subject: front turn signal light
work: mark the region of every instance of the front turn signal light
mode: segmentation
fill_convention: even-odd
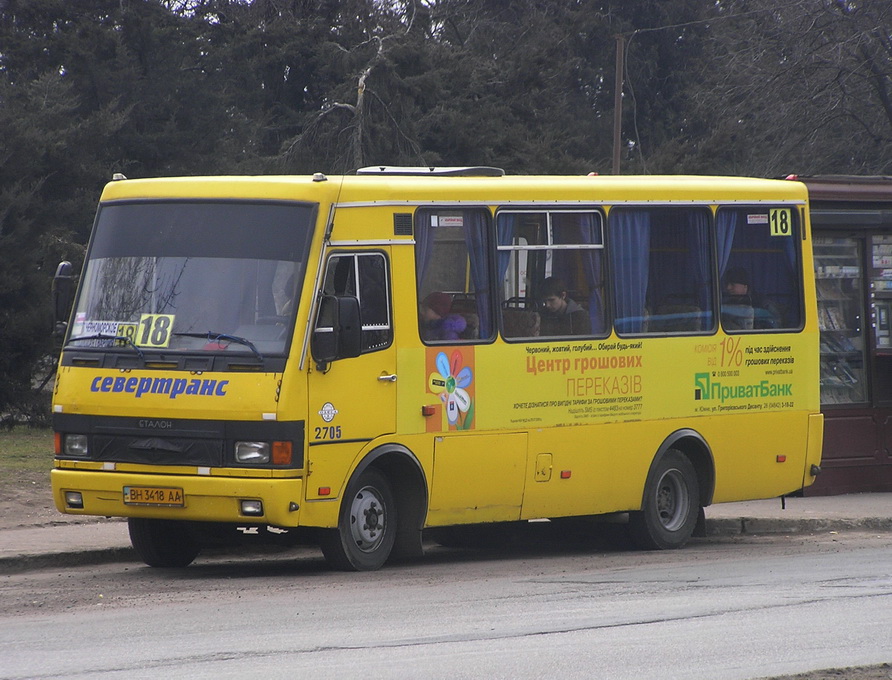
[[[289,466],[292,462],[292,441],[274,441],[272,444],[272,463],[275,465]]]

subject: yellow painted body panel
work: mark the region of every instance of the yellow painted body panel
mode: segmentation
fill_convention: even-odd
[[[308,201],[319,206],[289,357],[283,373],[207,373],[199,379],[218,381],[210,394],[135,393],[141,378],[198,379],[187,372],[63,367],[58,375],[53,408],[67,414],[183,419],[305,421],[304,468],[281,475],[246,469],[215,469],[202,476],[193,469],[119,464],[111,472],[94,463],[59,463],[51,476],[57,508],[68,513],[239,522],[237,498],[261,498],[268,513],[262,520],[283,526],[336,526],[342,493],[355,470],[384,446],[399,446],[418,463],[427,487],[426,525],[594,514],[639,509],[648,468],[668,436],[682,428],[694,431],[707,443],[715,471],[714,502],[781,496],[811,483],[810,467],[820,463],[822,429],[818,387],[818,332],[810,241],[802,243],[806,321],[802,332],[657,338],[617,338],[508,343],[498,338],[488,344],[425,347],[418,337],[414,247],[411,235],[394,236],[394,213],[413,213],[419,206],[459,204],[493,209],[504,204],[596,205],[606,210],[620,203],[716,205],[774,201],[805,211],[807,193],[799,183],[735,178],[659,177],[510,177],[486,178],[336,177],[317,182],[308,177],[223,177],[144,180],[109,183],[102,201],[148,198],[234,198]],[[328,253],[355,248],[385,252],[390,260],[394,340],[386,349],[335,362],[323,373],[309,357],[307,333],[315,306],[317,276]],[[431,390],[431,377],[456,367],[472,367],[473,414],[460,431],[447,425],[442,396]],[[173,509],[122,505],[124,485],[182,486],[187,506]],[[84,492],[86,510],[65,509],[62,493],[70,489]],[[334,223],[329,243],[323,243],[330,214]]]
[[[824,417],[822,413],[809,413],[808,429],[807,457],[803,480],[803,487],[808,486],[814,482],[814,478],[812,470],[820,467],[823,447],[824,421]]]
[[[527,437],[524,433],[472,434],[463,433],[450,436],[435,437],[432,485],[427,522],[432,525],[520,520],[526,469]]]
[[[200,419],[263,420],[263,414],[276,414],[278,410],[277,397],[283,376],[275,373],[204,373],[200,378],[187,372],[136,370],[126,371],[65,366],[59,369],[53,401],[57,409],[69,414],[111,414],[123,416],[161,418],[182,418],[187,411],[189,417]],[[158,380],[169,381],[170,388],[163,391],[148,384]],[[200,394],[202,387],[208,390],[210,385],[211,394]]]

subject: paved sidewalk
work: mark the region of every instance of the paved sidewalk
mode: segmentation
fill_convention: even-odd
[[[722,533],[727,534],[796,533],[842,531],[850,530],[892,532],[892,493],[862,493],[842,495],[800,498],[772,499],[719,504],[706,508],[708,534]]]
[[[808,498],[786,498],[784,510],[780,498],[715,505],[706,509],[708,535],[726,535],[784,533],[812,533],[840,531],[865,531],[892,532],[892,493],[872,493]],[[126,522],[119,519],[100,519],[95,521],[75,522],[69,521],[0,531],[0,575],[34,569],[119,561],[139,562],[130,545]]]
[[[63,521],[46,525],[28,526],[0,531],[0,574],[50,567],[118,561],[138,561],[130,545],[126,520],[100,518],[92,521],[77,522]]]

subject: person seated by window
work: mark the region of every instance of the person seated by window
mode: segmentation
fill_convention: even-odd
[[[588,312],[568,296],[565,284],[559,279],[555,277],[549,277],[543,282],[542,293],[543,307],[541,317],[540,334],[544,336],[587,335],[591,334],[591,324]]]
[[[730,268],[725,275],[722,305],[722,314],[723,324],[727,328],[737,329],[768,328],[776,328],[778,315],[774,304],[754,291],[751,282],[748,272],[742,268]]]
[[[459,340],[467,327],[467,322],[462,315],[451,313],[452,297],[444,292],[432,292],[421,302],[419,311],[421,336],[423,340],[431,341],[442,340]]]
[[[728,269],[724,278],[724,295],[725,299],[734,299],[739,302],[750,301],[750,278],[746,269],[738,267]]]
[[[726,329],[737,330],[753,329],[754,310],[752,298],[750,294],[750,278],[748,272],[742,268],[731,268],[725,273],[722,301],[722,324]]]

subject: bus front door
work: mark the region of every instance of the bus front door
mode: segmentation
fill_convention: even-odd
[[[309,376],[308,453],[309,474],[307,492],[308,499],[317,498],[336,497],[342,485],[347,483],[346,472],[353,461],[357,451],[373,438],[395,432],[396,412],[395,349],[389,349],[335,362],[327,373],[312,371]]]

